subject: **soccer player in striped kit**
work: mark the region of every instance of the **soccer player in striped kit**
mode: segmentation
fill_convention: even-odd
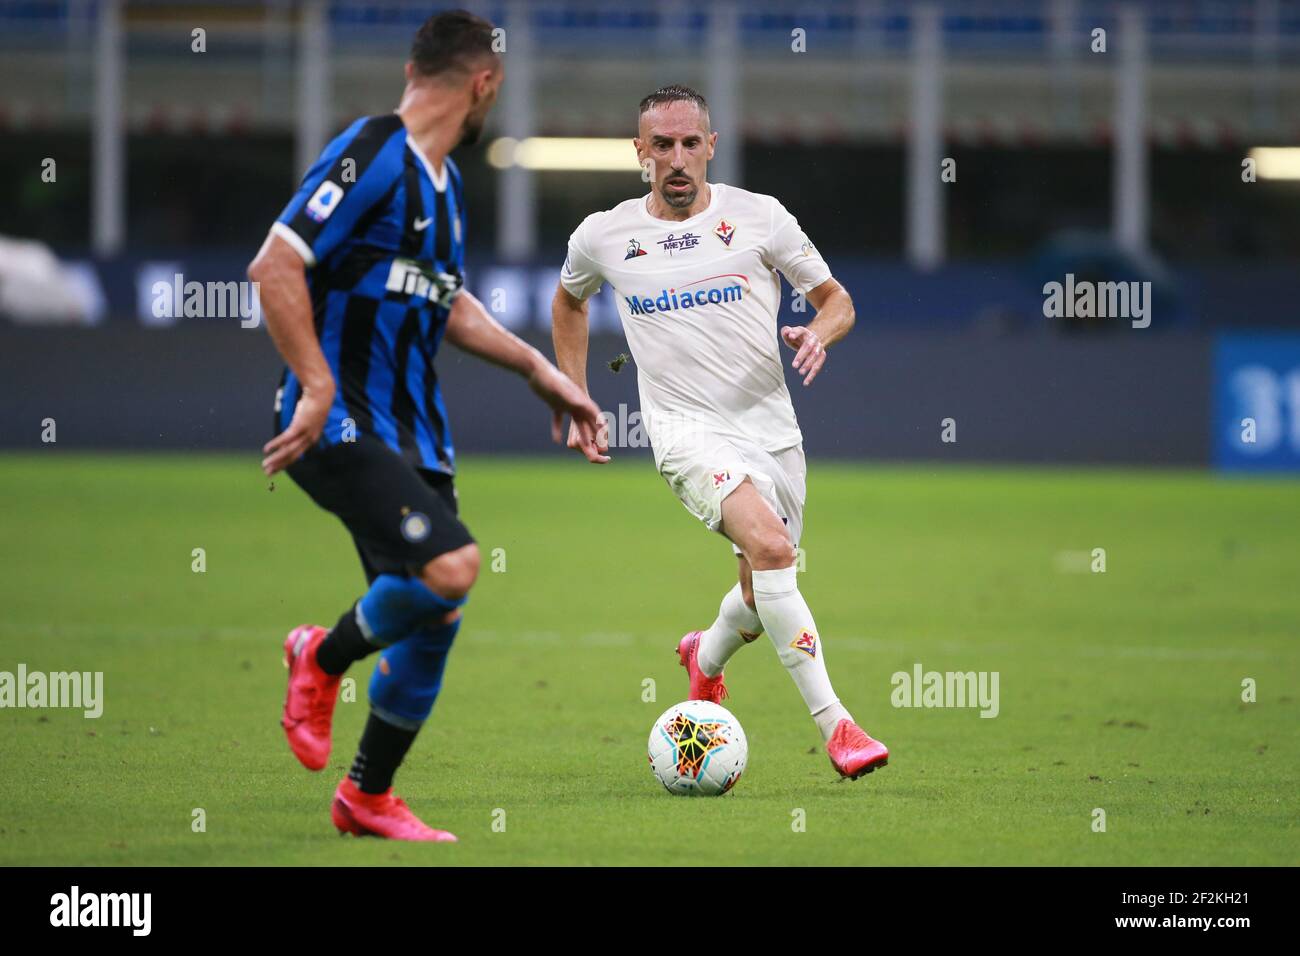
[[[392,791],[392,777],[429,715],[480,559],[473,538],[457,516],[452,439],[433,361],[443,340],[525,377],[533,391],[551,408],[556,441],[566,412],[589,428],[598,424],[598,410],[586,394],[534,349],[500,326],[463,286],[465,214],[461,176],[449,152],[477,140],[504,76],[489,22],[461,10],[430,17],[414,37],[403,97],[395,113],[357,120],[326,147],[283,212],[247,271],[257,283],[270,335],[287,366],[276,397],[275,436],[264,448],[263,470],[269,475],[285,469],[318,505],[338,517],[353,536],[370,588],[330,628],[297,626],[284,641],[289,683],[282,721],[291,749],[306,767],[320,771],[329,759],[332,717],[341,675],[356,661],[380,651],[369,689],[371,711],[354,762],[335,792],[330,815],[339,831],[409,840],[452,841],[453,834],[424,825]]]

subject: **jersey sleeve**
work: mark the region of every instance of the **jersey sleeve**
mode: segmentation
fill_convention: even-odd
[[[766,264],[781,273],[796,291],[806,293],[831,278],[831,271],[824,259],[800,227],[796,218],[777,201],[773,199],[772,228],[764,251]]]
[[[365,121],[346,132],[329,145],[308,171],[299,188],[272,227],[272,231],[287,241],[310,267],[325,259],[353,233],[360,219],[386,196],[401,172],[404,140],[384,117]]]
[[[599,291],[604,280],[597,263],[588,255],[585,237],[587,221],[584,221],[572,234],[569,241],[566,259],[561,272],[560,282],[567,292],[579,300],[585,300]]]

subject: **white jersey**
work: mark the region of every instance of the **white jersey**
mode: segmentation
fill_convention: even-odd
[[[683,433],[703,431],[743,439],[773,453],[800,444],[802,440],[785,381],[776,324],[781,292],[780,272],[802,294],[830,279],[830,269],[789,212],[772,197],[721,184],[712,184],[709,207],[684,222],[651,217],[645,195],[587,217],[571,235],[561,285],[577,299],[585,299],[610,283],[637,368],[642,415],[658,464]]]

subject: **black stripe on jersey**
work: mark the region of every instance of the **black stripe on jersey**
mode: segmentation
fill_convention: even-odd
[[[435,246],[434,256],[438,263],[445,268],[451,257],[451,233],[449,221],[448,196],[450,192],[450,182],[442,193],[437,193],[435,198],[436,214],[436,223]],[[448,170],[447,177],[451,177]]]
[[[373,428],[373,416],[366,388],[369,371],[372,343],[380,301],[362,296],[350,296],[345,307],[341,336],[339,366],[339,379],[348,413],[355,423],[358,434],[370,433]]]
[[[426,231],[429,226],[417,231],[416,222],[424,218],[424,206],[419,174],[413,153],[409,149],[404,152],[405,166],[404,182],[405,186],[405,220],[403,227],[401,246],[401,256],[412,259],[420,258]]]
[[[426,351],[425,394],[424,398],[427,417],[431,424],[436,452],[439,462],[447,471],[451,471],[451,463],[445,450],[446,442],[446,425],[437,407],[435,400],[435,392],[438,380],[432,361]]]
[[[276,396],[276,400],[273,404],[273,421],[271,435],[278,435],[282,430],[280,423],[283,412],[283,403],[284,390],[288,380],[289,372],[287,365],[282,371],[277,387]]]
[[[416,466],[421,466],[422,459],[415,436],[415,422],[416,408],[407,381],[409,361],[412,346],[420,328],[420,308],[408,308],[395,340],[394,349],[396,363],[394,388],[390,410],[397,424],[397,435],[402,456]]]
[[[369,118],[343,149],[322,181],[331,181],[343,190],[344,194],[357,183],[386,143],[403,125],[400,117],[394,114]],[[310,245],[314,243],[329,220],[317,221],[308,216],[305,203],[288,225],[294,232]],[[355,169],[350,168],[348,181],[343,181],[344,163],[350,160],[355,164]]]
[[[358,245],[351,248],[337,267],[328,273],[323,285],[330,290],[350,291],[366,276],[377,263],[390,261],[393,257],[392,251],[369,245]]]

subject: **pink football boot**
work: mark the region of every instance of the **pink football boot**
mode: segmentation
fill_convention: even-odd
[[[719,705],[728,695],[723,674],[719,673],[716,677],[708,677],[700,668],[697,661],[698,648],[701,632],[695,630],[685,635],[678,644],[677,651],[681,665],[687,669],[689,677],[689,699],[709,701]]]
[[[887,764],[889,752],[884,744],[872,738],[851,720],[843,719],[836,726],[831,738],[827,743],[826,748],[833,766],[844,777],[855,780]]]
[[[357,836],[376,836],[394,840],[433,842],[458,842],[457,837],[449,832],[431,828],[416,817],[403,800],[393,794],[391,788],[380,794],[369,794],[361,791],[350,778],[345,777],[336,790],[331,807],[331,816],[334,824],[341,834],[351,833]]]
[[[288,687],[281,723],[293,752],[304,766],[313,771],[321,770],[327,763],[331,747],[331,724],[341,676],[326,674],[316,662],[316,649],[328,633],[324,627],[304,624],[291,631],[284,642],[285,664],[289,671]]]

